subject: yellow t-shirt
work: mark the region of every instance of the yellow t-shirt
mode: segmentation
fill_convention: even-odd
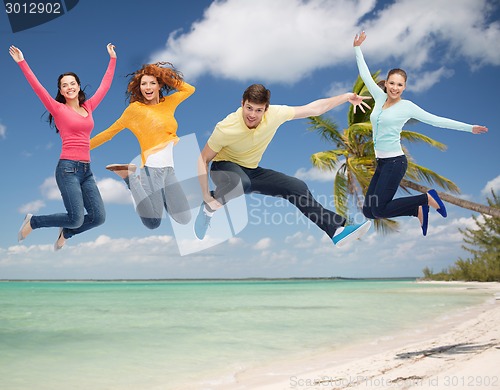
[[[247,168],[256,168],[258,165],[268,145],[274,136],[280,125],[294,118],[295,112],[293,107],[282,105],[270,105],[264,115],[260,124],[254,129],[249,129],[246,125],[243,118],[241,106],[236,112],[229,115],[223,120],[217,124],[212,134],[207,142],[208,146],[217,154],[213,161],[230,161]]]
[[[112,139],[117,134],[121,131],[127,128],[135,135],[140,145],[142,165],[144,165],[148,156],[163,148],[169,143],[173,141],[178,142],[178,138],[176,133],[178,126],[177,122],[174,116],[175,111],[178,105],[194,93],[195,88],[184,81],[175,93],[166,96],[158,104],[150,105],[142,103],[137,101],[130,104],[125,110],[119,119],[108,128],[95,136],[90,141],[90,149],[93,149]]]

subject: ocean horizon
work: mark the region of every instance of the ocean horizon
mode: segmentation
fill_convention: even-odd
[[[231,382],[238,373],[256,366],[284,359],[297,359],[366,342],[373,343],[399,332],[414,332],[427,323],[484,302],[489,294],[479,289],[458,290],[452,286],[415,283],[416,278],[386,278],[354,279],[334,277],[329,278],[286,278],[127,280],[2,281],[0,288],[0,387],[7,390],[46,389],[141,390],[178,389],[197,382],[196,389],[217,389],[218,384]]]
[[[266,281],[302,281],[329,280],[333,281],[337,280],[342,281],[417,281],[423,278],[415,276],[395,277],[352,277],[332,276],[330,277],[250,277],[228,278],[106,278],[102,279],[96,278],[58,278],[52,279],[48,278],[42,279],[34,279],[28,278],[24,279],[18,278],[10,278],[0,279],[0,282],[86,282],[84,281],[92,282],[164,282],[187,281]]]

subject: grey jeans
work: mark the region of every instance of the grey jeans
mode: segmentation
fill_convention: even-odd
[[[184,225],[190,222],[191,217],[191,213],[186,196],[177,178],[173,167],[157,168],[144,166],[140,171],[140,179],[135,175],[131,175],[125,180],[133,196],[136,206],[136,211],[141,219],[143,224],[150,229],[155,229],[160,226],[163,213],[163,208],[177,222]]]

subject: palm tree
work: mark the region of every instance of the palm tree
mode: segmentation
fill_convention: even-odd
[[[336,149],[316,153],[311,156],[312,165],[322,170],[336,171],[333,190],[335,206],[338,213],[347,217],[348,202],[349,194],[354,197],[358,209],[362,209],[362,200],[375,170],[376,163],[373,144],[372,129],[368,110],[365,114],[359,110],[355,113],[351,105],[348,112],[348,128],[341,133],[334,122],[323,116],[309,118],[310,130],[318,132],[323,139],[334,144]],[[458,186],[447,178],[427,168],[415,163],[405,146],[402,147],[408,159],[408,169],[400,185],[401,190],[409,193],[411,189],[425,194],[430,188],[418,183],[422,182],[438,186],[449,192],[460,193]],[[460,207],[490,215],[500,216],[500,209],[464,200],[447,193],[439,192],[439,196],[444,200]],[[422,142],[440,150],[446,150],[446,145],[417,132],[402,130],[401,139],[409,143]],[[399,223],[390,219],[374,220],[376,229],[385,232],[397,230]],[[369,92],[359,76],[353,87],[353,92],[367,96]],[[379,71],[372,76],[376,82]],[[374,101],[368,101],[372,109]]]

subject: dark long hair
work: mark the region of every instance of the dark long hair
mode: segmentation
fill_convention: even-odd
[[[57,82],[58,91],[55,99],[57,102],[65,104],[66,100],[60,92],[61,83],[61,79],[66,76],[73,76],[80,88],[78,98],[80,107],[86,100],[86,96],[85,92],[81,89],[81,83],[79,77],[75,73],[71,72],[67,72],[60,75]],[[49,118],[48,120],[51,127],[55,127],[56,133],[60,132],[55,124],[54,119],[52,114],[49,114]]]

